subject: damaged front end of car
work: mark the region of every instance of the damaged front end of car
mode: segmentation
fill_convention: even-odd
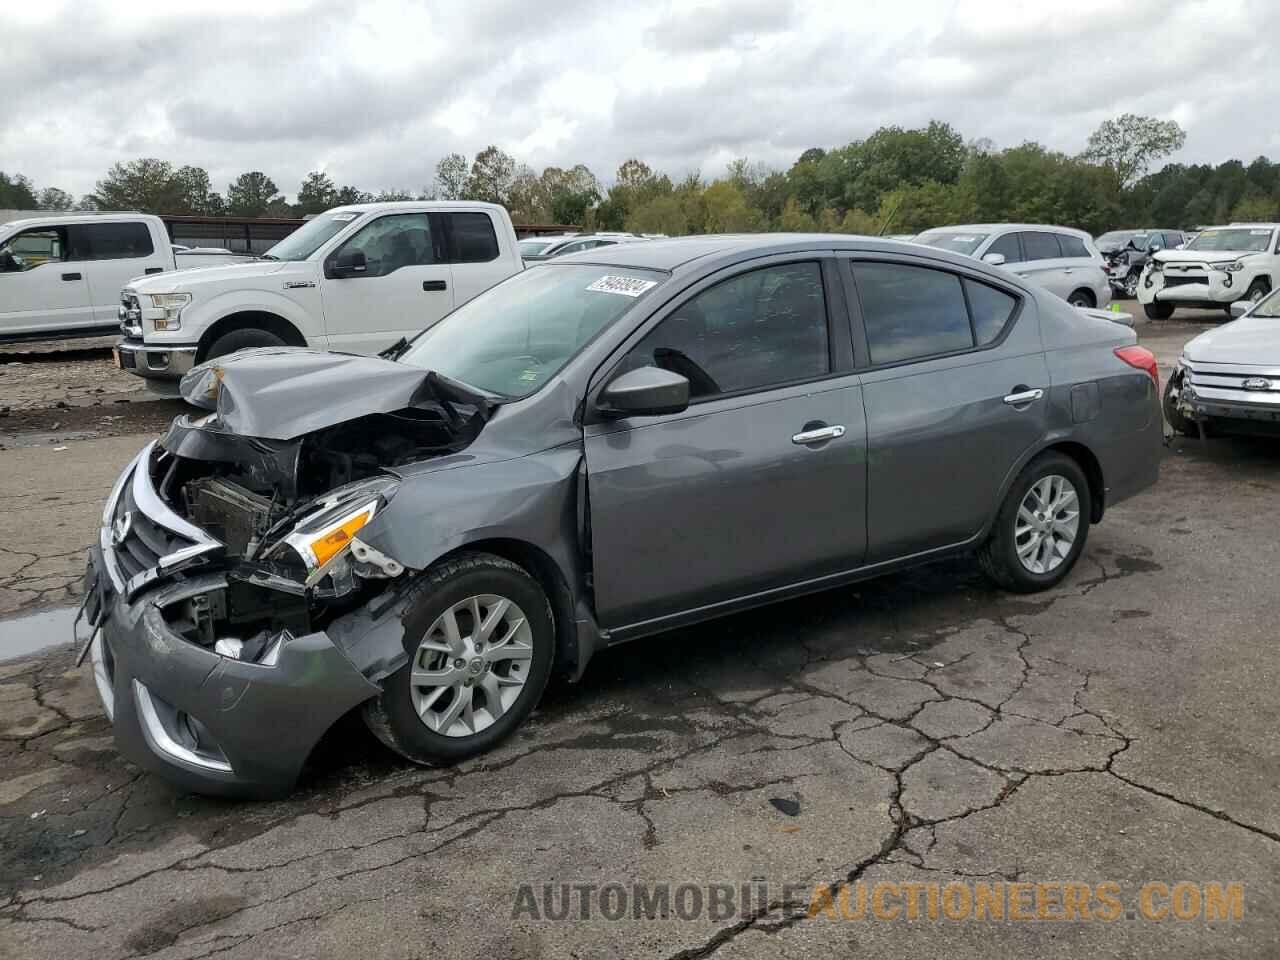
[[[90,554],[85,616],[92,630],[93,673],[122,750],[135,761],[201,792],[262,793],[288,789],[316,741],[338,717],[378,692],[380,681],[405,662],[400,617],[416,586],[415,570],[360,539],[360,532],[387,509],[401,486],[394,467],[457,453],[474,441],[493,410],[491,403],[431,374],[375,358],[344,357],[301,351],[257,351],[198,368],[183,382],[184,393],[213,411],[202,417],[179,416],[161,439],[147,446],[121,476],[106,505],[99,542]]]

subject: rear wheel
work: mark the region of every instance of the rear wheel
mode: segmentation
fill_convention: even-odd
[[[1181,388],[1182,374],[1177,372],[1170,376],[1163,393],[1162,406],[1165,417],[1172,429],[1186,437],[1198,437],[1199,433],[1196,423],[1183,415],[1177,408],[1177,393]]]
[[[204,358],[206,360],[228,355],[242,350],[263,347],[285,346],[285,341],[269,331],[248,328],[230,331],[216,339],[209,348]]]
[[[489,749],[509,735],[533,711],[547,684],[554,656],[554,627],[548,600],[538,583],[516,564],[491,554],[473,553],[447,560],[427,571],[425,588],[404,615],[404,643],[409,662],[384,681],[382,693],[365,705],[365,724],[385,745],[413,762],[428,765],[454,763]]]
[[[1068,298],[1068,303],[1076,307],[1080,307],[1091,308],[1096,306],[1096,298],[1092,291],[1082,288],[1072,292]]]
[[[979,553],[979,561],[984,571],[1000,586],[1016,592],[1033,592],[1050,588],[1060,582],[1072,569],[1087,540],[1091,513],[1091,499],[1087,479],[1076,461],[1062,453],[1047,451],[1034,458],[1017,477],[1001,507],[988,540]]]
[[[1144,312],[1148,319],[1157,320],[1165,320],[1171,318],[1175,309],[1172,304],[1155,301],[1144,305]]]

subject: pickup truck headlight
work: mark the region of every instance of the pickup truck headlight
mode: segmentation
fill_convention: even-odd
[[[154,320],[154,329],[158,331],[171,331],[180,329],[182,309],[192,301],[191,293],[171,293],[169,294],[153,294],[149,295],[153,307],[164,311],[163,317]]]

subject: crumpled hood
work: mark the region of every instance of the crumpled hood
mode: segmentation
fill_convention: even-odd
[[[148,293],[187,292],[188,288],[198,285],[238,283],[251,279],[273,275],[288,267],[298,266],[289,262],[254,259],[241,263],[207,266],[194,266],[138,278],[130,281],[129,286],[137,293]],[[177,290],[178,283],[182,285],[182,291]]]
[[[243,436],[285,440],[370,414],[406,409],[425,393],[431,396],[427,370],[376,357],[342,354],[301,347],[263,347],[211,360],[195,367],[181,379],[180,390],[187,402],[216,412],[223,427]]]
[[[1280,366],[1280,318],[1258,317],[1244,317],[1199,335],[1185,345],[1184,354],[1191,362],[1228,363],[1240,365],[1275,367]]]

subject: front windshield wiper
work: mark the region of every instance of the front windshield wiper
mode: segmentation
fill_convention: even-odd
[[[264,253],[259,255],[258,259],[265,260],[274,261],[278,261],[280,258],[276,256],[269,253]]]
[[[409,347],[409,342],[406,337],[402,337],[389,347],[378,353],[377,356],[381,358],[396,361],[408,351]]]

